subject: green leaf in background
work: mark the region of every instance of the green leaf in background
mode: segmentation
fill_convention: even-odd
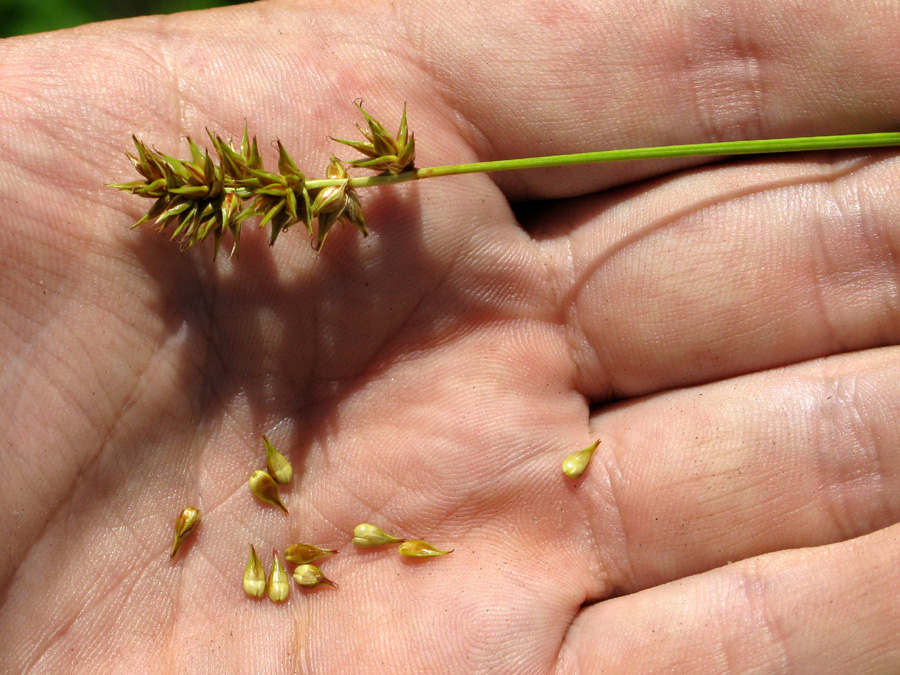
[[[163,14],[237,4],[238,0],[36,0],[0,0],[0,38],[61,29],[92,22],[152,14]]]

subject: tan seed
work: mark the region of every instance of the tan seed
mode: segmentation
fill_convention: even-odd
[[[245,592],[249,597],[260,598],[266,594],[266,576],[264,568],[252,544],[250,546],[250,558],[245,569],[243,580],[243,587]]]
[[[289,578],[284,568],[281,564],[277,550],[273,549],[273,554],[274,560],[268,581],[268,595],[271,601],[278,603],[285,601],[289,597],[290,587]]]
[[[600,441],[599,439],[583,450],[572,453],[563,460],[562,465],[563,473],[570,478],[575,479],[581,476],[588,466],[594,453],[599,445]]]
[[[357,547],[368,548],[376,547],[391,543],[395,543],[403,541],[402,539],[392,536],[388,534],[378,527],[367,523],[363,523],[354,527],[354,533],[353,542]]]
[[[292,466],[285,456],[276,449],[265,435],[262,436],[266,454],[266,464],[268,471],[274,480],[282,484],[286,484],[291,481],[293,474]]]
[[[441,550],[422,540],[409,540],[401,543],[398,550],[400,554],[406,557],[423,558],[441,556],[452,553],[452,550],[448,551]]]
[[[319,567],[312,564],[303,564],[295,568],[293,575],[294,580],[301,586],[309,588],[315,587],[322,584],[330,585],[338,589],[338,585],[326,577]]]

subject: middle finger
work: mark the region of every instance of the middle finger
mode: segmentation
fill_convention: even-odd
[[[593,425],[602,441],[579,494],[586,502],[590,527],[613,585],[623,592],[632,592],[766,552],[843,541],[900,521],[900,433],[894,413],[900,406],[900,348],[894,347],[835,357],[656,396],[599,413]]]

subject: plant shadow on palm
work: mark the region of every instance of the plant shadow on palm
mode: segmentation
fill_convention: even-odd
[[[333,232],[323,252],[307,251],[304,232],[287,231],[281,246],[299,249],[283,270],[262,233],[245,232],[239,253],[225,261],[213,259],[211,243],[202,243],[185,252],[146,229],[136,230],[131,251],[159,288],[154,310],[163,318],[169,338],[179,344],[173,360],[180,375],[176,385],[182,392],[193,392],[199,424],[216,419],[238,399],[248,410],[252,426],[247,435],[290,417],[295,423],[291,444],[306,448],[312,439],[327,432],[336,406],[386,369],[407,350],[420,348],[434,338],[434,322],[409,319],[439,271],[421,247],[420,214],[415,186],[406,186],[401,196],[388,189],[366,203],[373,222],[373,236],[362,242],[354,231]]]
[[[424,219],[418,185],[381,189],[364,204],[373,235],[363,241],[351,229],[333,234],[319,255],[305,250],[304,236],[288,231],[281,244],[301,252],[280,259],[257,233],[246,233],[238,257],[213,263],[210,247],[199,246],[184,256],[150,232],[135,237],[131,250],[158,288],[154,309],[164,320],[176,376],[171,387],[196,406],[185,423],[206,437],[194,443],[205,465],[213,460],[206,444],[232,445],[222,469],[195,469],[200,492],[209,487],[204,475],[226,476],[223,487],[208,497],[217,513],[206,521],[197,541],[208,551],[230,547],[242,561],[248,536],[261,547],[304,541],[343,549],[327,570],[341,590],[321,589],[290,612],[321,612],[323,631],[304,629],[300,642],[312,651],[326,650],[329,621],[370,623],[365,611],[348,620],[346,607],[366,606],[379,615],[370,595],[395,604],[398,592],[432,599],[450,633],[471,641],[469,646],[448,642],[447,649],[482,652],[493,660],[496,636],[470,624],[474,612],[493,622],[525,613],[538,628],[552,616],[556,641],[534,645],[549,662],[570,616],[584,599],[584,590],[545,597],[563,567],[531,580],[514,564],[522,549],[546,540],[563,511],[554,509],[554,522],[540,522],[547,503],[542,495],[566,488],[556,462],[546,463],[547,453],[560,449],[559,432],[584,431],[584,399],[560,385],[557,365],[537,358],[543,347],[565,343],[543,329],[554,318],[548,289],[537,299],[531,289],[537,273],[516,264],[534,246],[512,226],[492,220],[508,208],[499,191],[489,186],[499,206],[480,219],[480,239],[456,242],[436,255],[423,240]],[[258,454],[258,437],[278,428],[280,446],[299,472],[288,493],[289,519],[256,503],[246,488],[246,478],[256,466],[238,461]],[[423,539],[454,554],[432,561],[403,561],[391,550],[357,551],[347,544],[353,525],[376,517],[401,538]],[[257,606],[240,595],[240,564],[217,563],[219,590],[243,617]],[[412,627],[422,620],[421,606],[404,602],[391,611]],[[511,261],[489,232],[493,226],[521,247]],[[565,547],[531,564],[542,571],[570,551]],[[477,223],[485,205],[477,201],[457,211]],[[502,533],[521,529],[522,520],[540,523],[511,540]],[[201,553],[185,545],[185,566]],[[509,298],[531,297],[525,312]],[[348,650],[366,650],[362,634]],[[420,639],[412,632],[401,639],[411,645]],[[386,568],[397,586],[380,579]],[[261,522],[247,507],[264,513]]]

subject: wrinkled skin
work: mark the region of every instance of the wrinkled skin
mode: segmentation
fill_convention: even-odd
[[[697,159],[444,178],[361,193],[371,236],[339,228],[319,256],[296,227],[269,249],[265,233],[247,226],[238,257],[213,260],[211,242],[185,252],[148,229],[128,230],[150,203],[101,185],[135,178],[123,154],[134,132],[165,153],[185,155],[185,135],[204,141],[204,127],[237,138],[246,119],[272,164],[276,136],[310,175],[322,174],[330,151],[352,159],[326,136],[354,137],[355,97],[390,128],[407,101],[421,166],[642,145],[896,129],[900,110],[900,17],[884,3],[829,0],[664,3],[492,2],[261,3],[228,9],[97,25],[0,43],[0,454],[0,671],[7,673],[665,672],[880,673],[900,670],[900,422],[900,196],[900,159],[892,149],[748,158],[725,162]],[[272,550],[300,540],[342,550],[321,566],[341,589],[294,590],[284,606],[245,598],[240,581],[251,541],[268,567]],[[283,494],[290,517],[252,498],[246,480],[262,462],[263,432],[291,459],[298,474]],[[392,550],[356,551],[349,532],[363,521],[455,551],[445,558],[409,563]],[[199,531],[170,562],[173,520],[188,503],[204,512]],[[602,440],[589,470],[576,482],[561,476],[560,460],[597,438]]]

